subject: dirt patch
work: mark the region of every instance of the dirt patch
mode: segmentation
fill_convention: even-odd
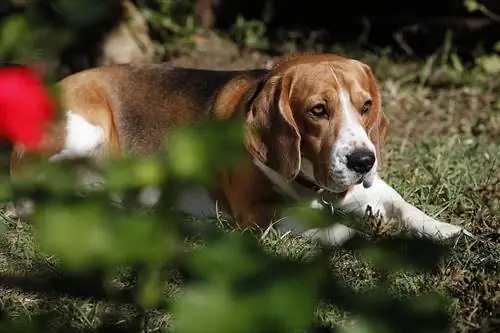
[[[500,136],[500,112],[494,104],[496,100],[493,92],[483,91],[469,87],[429,89],[410,84],[403,86],[395,86],[392,80],[381,81],[381,90],[384,108],[391,121],[391,137],[396,137],[404,141],[403,145],[411,144],[418,140],[432,136],[447,135],[456,135],[464,139],[472,139],[480,135],[486,135],[491,140],[497,140]]]
[[[204,68],[222,70],[252,69],[257,68],[271,68],[278,57],[274,57],[266,54],[254,51],[242,51],[233,43],[228,40],[214,36],[200,37],[193,37],[196,45],[194,49],[187,55],[181,56],[172,60],[171,63],[178,66],[200,68]]]

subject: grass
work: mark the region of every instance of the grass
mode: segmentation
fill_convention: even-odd
[[[438,219],[462,225],[475,234],[479,239],[452,243],[452,250],[442,262],[437,271],[424,273],[398,271],[384,276],[359,253],[345,249],[331,250],[331,268],[349,284],[361,292],[383,280],[390,285],[391,292],[402,297],[418,296],[433,291],[447,296],[452,301],[448,311],[454,320],[449,332],[500,332],[500,146],[496,143],[500,137],[500,111],[494,103],[500,87],[499,81],[482,88],[462,87],[422,87],[402,79],[413,66],[390,64],[383,73],[379,73],[385,110],[391,120],[391,129],[388,143],[384,149],[385,155],[382,176],[410,202]],[[37,251],[30,225],[2,214],[0,225],[0,309],[11,318],[26,316],[33,319],[49,322],[54,332],[119,332],[121,328],[136,320],[138,314],[126,303],[83,297],[86,286],[95,282],[87,275],[82,285],[70,285],[63,279],[58,281],[54,260]],[[306,258],[314,254],[315,246],[299,238],[283,237],[270,233],[262,241],[263,246],[270,251],[299,258]],[[319,308],[317,315],[325,324],[348,326],[355,320],[351,315],[332,308]],[[145,324],[149,332],[166,331],[169,326],[169,313],[156,311],[148,314]],[[177,281],[165,281],[164,294],[173,298],[183,286]],[[270,61],[263,55],[259,55],[258,64]],[[132,283],[124,278],[118,282],[125,286]],[[252,67],[257,65],[250,61],[245,65]],[[380,228],[377,232],[383,234],[387,228]],[[233,62],[226,62],[226,68],[233,66]],[[196,65],[205,66],[195,58]]]

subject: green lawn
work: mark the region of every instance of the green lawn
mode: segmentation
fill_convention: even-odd
[[[380,76],[384,108],[392,122],[387,144],[384,148],[383,178],[396,188],[408,201],[438,219],[462,225],[480,238],[476,240],[462,240],[452,243],[452,250],[434,272],[420,273],[399,271],[388,275],[382,274],[357,252],[345,249],[331,250],[331,269],[346,280],[348,284],[361,291],[383,281],[390,284],[391,291],[403,298],[427,293],[433,291],[447,296],[451,301],[449,312],[453,318],[452,332],[500,332],[500,144],[500,106],[495,104],[500,88],[499,82],[492,82],[484,88],[445,87],[420,87],[402,80],[403,75],[395,69]],[[118,328],[132,320],[137,315],[129,305],[95,299],[75,298],[71,296],[71,289],[86,289],[81,286],[65,286],[63,280],[47,286],[46,279],[56,276],[55,260],[37,252],[30,226],[24,222],[12,219],[4,214],[1,218],[0,259],[0,275],[5,276],[0,284],[0,306],[10,317],[25,316],[47,320],[56,332],[118,332]],[[305,258],[313,255],[316,247],[302,239],[287,237],[281,238],[271,232],[262,239],[264,248],[289,256]],[[321,308],[316,312],[320,320],[333,325],[349,325],[356,319],[337,309]],[[146,326],[151,331],[168,329],[170,314],[158,311],[149,314]],[[173,298],[182,287],[182,283],[174,279],[165,283],[165,294]],[[374,233],[382,234],[391,229],[387,226],[374,226]],[[104,323],[110,324],[113,328],[95,330]],[[125,285],[132,283],[124,278],[115,282]],[[63,296],[51,289],[68,292]]]

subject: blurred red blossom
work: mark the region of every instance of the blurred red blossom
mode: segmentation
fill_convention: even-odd
[[[0,68],[0,137],[6,138],[13,143],[23,145],[28,149],[33,150],[37,149],[42,139],[44,130],[55,114],[55,102],[50,94],[43,81],[37,72],[27,67],[8,67]]]

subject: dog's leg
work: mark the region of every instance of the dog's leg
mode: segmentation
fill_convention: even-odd
[[[323,228],[318,228],[306,230],[301,234],[305,237],[318,241],[322,244],[329,246],[341,246],[346,242],[354,237],[358,232],[358,231],[343,224],[339,223],[335,223],[335,224],[329,227]]]
[[[359,232],[354,229],[349,227],[341,223],[336,223],[331,226],[323,228],[317,228],[311,229],[307,227],[307,224],[292,217],[285,217],[276,223],[276,229],[281,233],[288,232],[293,235],[300,235],[318,242],[327,246],[340,246],[350,239]],[[325,206],[318,200],[313,200],[311,203],[311,208],[324,210]]]
[[[394,220],[400,221],[408,230],[413,232],[422,237],[427,237],[438,240],[448,239],[459,235],[462,233],[469,236],[473,236],[471,233],[459,226],[439,221],[429,216],[403,199],[399,193],[391,187],[377,175],[371,187],[365,188],[361,185],[357,185],[348,193],[344,199],[335,205],[337,209],[363,217],[369,210],[373,215],[381,217],[383,221]],[[326,245],[333,246],[341,245],[358,233],[356,230],[339,223],[330,227],[305,230],[301,231],[302,235],[317,240]],[[301,224],[296,221],[287,220],[285,224],[297,226]],[[315,208],[321,207],[316,204]]]
[[[448,239],[463,233],[470,236],[473,235],[461,227],[452,224],[439,221],[429,216],[403,199],[399,193],[391,187],[377,175],[372,186],[364,189],[363,185],[356,185],[336,207],[344,211],[364,215],[367,210],[371,210],[374,215],[378,215],[385,221],[394,219],[399,221],[409,230],[420,236],[429,237],[433,239]]]
[[[311,229],[306,226],[308,224],[291,217],[284,217],[275,224],[275,228],[280,234],[289,233],[293,235],[301,235],[305,237],[319,242],[327,246],[340,246],[348,240],[352,238],[357,232],[356,230],[339,223],[337,223],[327,228],[317,228]],[[265,175],[284,193],[289,197],[296,200],[300,200],[299,196],[293,189],[279,174],[256,159],[254,162]],[[318,200],[312,200],[310,206],[315,209],[325,209],[324,205]],[[306,160],[302,161],[303,167],[309,165]],[[307,174],[311,174],[313,171],[306,171]]]

